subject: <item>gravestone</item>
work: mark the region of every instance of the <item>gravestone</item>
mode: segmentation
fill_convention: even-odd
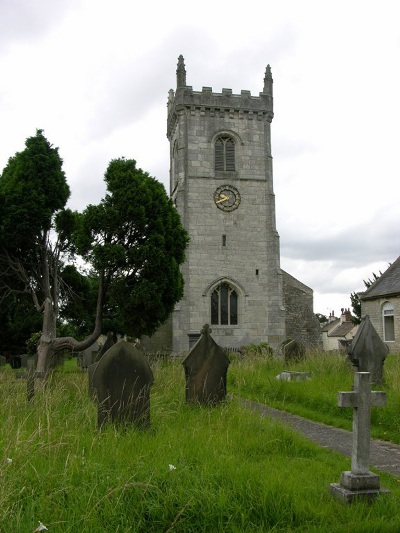
[[[0,366],[5,366],[7,361],[5,356],[0,356]]]
[[[364,499],[371,501],[379,494],[389,492],[385,489],[381,488],[379,476],[369,471],[370,443],[370,422],[372,406],[384,406],[386,402],[386,392],[371,391],[370,373],[366,372],[356,372],[354,376],[354,390],[350,392],[338,392],[338,406],[343,407],[353,407],[353,440],[351,466],[351,471],[342,472],[340,484],[334,483],[330,485],[331,493],[340,500],[349,504],[357,499]]]
[[[369,372],[371,375],[371,383],[383,383],[383,369],[385,359],[389,351],[387,346],[381,339],[372,324],[368,315],[365,315],[362,319],[355,336],[348,349],[348,357],[352,364],[356,367],[359,372]]]
[[[95,360],[95,362],[98,362],[101,358],[115,343],[114,336],[112,333],[107,333],[107,337],[105,342],[96,355]]]
[[[10,358],[10,365],[12,369],[17,369],[21,368],[21,357],[18,355],[12,355]]]
[[[304,360],[305,356],[305,346],[300,342],[296,340],[293,340],[283,345],[282,350],[285,362],[287,363]]]
[[[183,362],[185,372],[186,384],[186,401],[190,402],[213,405],[225,399],[226,395],[226,380],[228,367],[230,363],[224,352],[211,337],[211,329],[207,323],[201,331],[201,335],[199,339]]]
[[[93,384],[93,376],[98,364],[98,362],[96,362],[88,366],[87,370],[88,374],[88,393],[90,398],[95,401],[96,399],[96,392],[95,388]]]
[[[150,426],[150,388],[153,382],[153,375],[145,356],[134,346],[126,341],[120,341],[111,347],[96,364],[93,374],[93,386],[98,404],[98,427],[101,428],[106,422],[111,422],[118,426],[129,426],[133,425],[139,428],[146,428]]]
[[[63,351],[54,353],[50,364],[51,368],[55,368],[59,366],[64,366],[65,358],[65,352]]]
[[[97,364],[102,357],[115,343],[115,341],[112,334],[108,334],[106,340],[104,344],[95,356],[95,361],[87,367],[88,375],[88,391],[89,397],[95,400],[96,398],[96,393],[95,389],[93,385],[93,377],[96,367],[97,369]]]
[[[90,397],[94,400],[96,399],[96,393],[95,389],[93,385],[93,376],[98,363],[101,358],[115,343],[114,338],[112,334],[108,334],[106,341],[102,347],[96,355],[95,362],[88,366],[87,370],[88,372],[88,392]]]
[[[308,381],[311,379],[312,373],[310,372],[303,372],[287,371],[283,371],[275,377],[276,380],[287,381]]]
[[[15,375],[16,379],[26,379],[27,387],[27,397],[28,401],[33,401],[35,392],[35,379],[37,378],[44,379],[44,372],[36,372],[36,363],[37,365],[36,357],[27,357],[27,372],[17,372]]]
[[[77,364],[80,369],[86,370],[89,366],[95,362],[98,352],[100,347],[97,341],[89,347],[78,354],[77,359]]]

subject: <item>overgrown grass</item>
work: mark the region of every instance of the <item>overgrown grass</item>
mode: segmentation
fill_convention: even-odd
[[[231,356],[232,362],[229,371],[229,389],[236,394],[310,419],[350,430],[352,426],[352,409],[340,408],[337,404],[337,391],[352,391],[354,380],[353,370],[345,355],[333,355],[315,352],[308,355],[304,361],[288,364],[281,360],[263,355],[239,357]],[[387,391],[387,403],[385,407],[372,408],[371,431],[373,437],[400,444],[400,419],[399,415],[400,395],[400,355],[388,355],[384,365],[384,385],[374,385],[372,389]],[[310,381],[282,381],[275,378],[285,370],[289,371],[312,372]]]
[[[140,532],[231,533],[256,532],[394,532],[400,530],[397,501],[400,491],[398,480],[381,473],[381,484],[392,491],[391,496],[379,498],[371,505],[360,503],[349,506],[342,505],[329,495],[329,483],[339,481],[341,471],[349,469],[348,459],[311,443],[280,423],[247,411],[234,397],[215,408],[191,406],[184,402],[184,373],[179,361],[157,362],[154,368],[155,381],[151,395],[152,425],[149,431],[128,430],[122,433],[110,427],[100,432],[96,431],[96,409],[87,394],[87,375],[67,364],[66,371],[55,373],[47,389],[36,395],[33,405],[26,402],[26,384],[16,379],[9,368],[0,371],[1,424],[0,443],[0,532],[17,533],[33,531],[40,520],[53,532]],[[229,371],[231,382],[243,396],[246,384],[263,377],[263,362],[233,361]]]

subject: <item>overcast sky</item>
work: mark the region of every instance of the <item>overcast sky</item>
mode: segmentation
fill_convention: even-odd
[[[210,85],[216,93],[227,87],[238,93],[243,89],[257,96],[262,89],[265,66],[270,63],[274,82],[274,119],[272,123],[272,143],[277,220],[277,228],[280,235],[282,268],[314,290],[314,311],[324,314],[351,306],[349,293],[365,289],[363,281],[383,271],[400,255],[399,163],[400,87],[400,11],[398,0],[254,0],[250,3],[232,2],[165,0],[138,2],[130,0],[0,0],[0,173],[11,156],[24,149],[25,140],[40,128],[60,153],[71,190],[70,208],[81,210],[89,203],[97,203],[104,194],[103,175],[110,160],[122,156],[135,159],[140,167],[162,182],[168,191],[169,148],[166,133],[166,105],[169,88],[176,88],[177,56],[184,55],[188,82],[196,91]]]

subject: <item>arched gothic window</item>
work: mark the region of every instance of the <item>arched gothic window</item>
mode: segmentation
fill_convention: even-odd
[[[222,282],[214,289],[211,295],[211,324],[216,325],[238,325],[238,295],[235,289],[226,282]]]
[[[382,307],[383,330],[384,336],[384,342],[391,341],[395,341],[394,318],[394,306],[389,302],[385,302]]]
[[[215,142],[215,170],[224,171],[235,171],[235,144],[233,138],[227,135],[220,135]]]

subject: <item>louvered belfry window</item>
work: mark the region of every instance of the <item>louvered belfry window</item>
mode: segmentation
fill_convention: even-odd
[[[223,135],[218,137],[215,143],[215,170],[224,171],[235,171],[235,146],[234,142],[232,138],[226,135]]]

